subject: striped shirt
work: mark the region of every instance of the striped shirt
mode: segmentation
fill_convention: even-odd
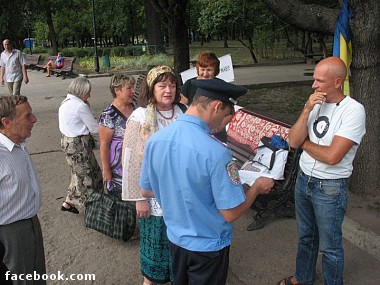
[[[4,135],[0,133],[0,159],[1,163],[0,170],[0,225],[6,225],[21,220],[30,218],[36,215],[41,205],[41,193],[40,186],[35,168],[24,142],[19,145],[17,145]]]

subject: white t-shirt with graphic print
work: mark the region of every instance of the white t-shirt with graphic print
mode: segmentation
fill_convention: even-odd
[[[325,103],[321,105],[316,105],[309,116],[308,123],[308,132],[310,141],[319,145],[327,146],[331,145],[334,136],[340,136],[351,140],[355,143],[340,162],[335,165],[329,165],[318,161],[313,158],[304,150],[300,159],[300,166],[303,172],[307,175],[322,179],[332,179],[347,178],[351,175],[353,167],[352,163],[361,140],[365,133],[365,111],[363,105],[348,96],[339,103]]]

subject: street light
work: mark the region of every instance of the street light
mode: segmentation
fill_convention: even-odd
[[[30,37],[30,24],[31,12],[30,12],[28,3],[27,3],[24,11],[24,15],[26,20],[27,36],[29,46],[30,54],[32,54],[32,41]]]
[[[99,68],[99,60],[97,52],[97,46],[96,29],[95,12],[95,7],[94,0],[92,0],[92,5],[93,21],[94,39],[94,45],[95,49],[94,58],[94,62],[95,72],[98,73],[100,69]]]

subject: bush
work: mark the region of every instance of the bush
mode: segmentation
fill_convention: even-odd
[[[99,48],[98,51],[98,56],[111,55],[112,51],[112,48],[106,47],[102,47],[104,48]]]
[[[75,47],[71,48],[66,48],[58,50],[62,53],[63,56],[68,57],[85,58],[83,57],[93,56],[94,54],[94,48],[82,48]]]
[[[173,66],[173,58],[165,54],[157,54],[153,56],[148,55],[134,56],[126,56],[122,57],[116,56],[111,56],[110,61],[111,69],[116,71],[119,70],[126,70],[131,69],[138,70],[142,69],[146,70],[148,66],[164,65]],[[94,69],[94,62],[93,55],[86,57],[82,58],[78,61],[81,68],[88,69]],[[101,57],[99,55],[100,64],[102,69]]]
[[[133,56],[133,46],[127,46],[126,49],[126,56]]]
[[[49,49],[48,48],[38,47],[34,47],[36,48],[32,48],[32,53],[35,54],[39,54],[48,53],[49,51]],[[30,49],[29,48],[25,48],[24,50],[23,48],[23,52],[26,54],[29,54],[30,53]]]
[[[127,55],[126,48],[121,46],[113,48],[112,47],[111,53],[108,55],[114,56],[118,56],[122,57]]]

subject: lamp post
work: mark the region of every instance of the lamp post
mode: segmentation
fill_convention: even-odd
[[[100,69],[99,68],[99,58],[97,52],[97,46],[96,29],[95,12],[95,7],[94,0],[92,0],[92,5],[93,21],[94,39],[94,45],[95,49],[94,56],[94,62],[95,72],[98,73]]]
[[[28,37],[29,45],[30,54],[32,54],[32,41],[30,37],[30,32],[29,23],[29,19],[27,19],[28,23],[27,24],[27,33]]]
[[[30,53],[31,55],[32,53],[32,42],[30,36],[30,23],[31,13],[29,9],[28,3],[27,2],[24,12],[25,17],[26,21],[27,34]]]

